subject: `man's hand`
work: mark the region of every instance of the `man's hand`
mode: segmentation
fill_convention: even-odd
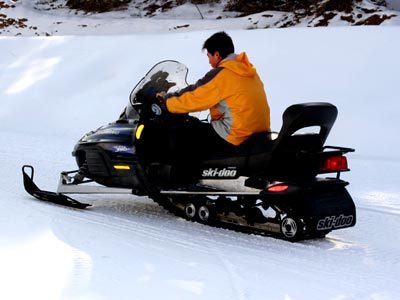
[[[159,98],[165,98],[163,97],[167,94],[166,93],[165,91],[161,91],[161,92],[156,93],[156,97]]]

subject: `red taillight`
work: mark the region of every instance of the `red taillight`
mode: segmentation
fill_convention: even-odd
[[[344,171],[348,170],[347,158],[344,156],[336,155],[338,156],[332,156],[328,157],[323,161],[321,169],[322,171],[331,172],[335,172]]]
[[[287,190],[288,189],[288,185],[278,184],[280,185],[275,185],[267,188],[268,191],[271,192],[283,192]]]

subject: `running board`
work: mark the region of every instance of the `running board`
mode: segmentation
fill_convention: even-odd
[[[75,176],[69,174],[75,174],[79,171],[70,171],[68,172],[61,172],[60,177],[57,193],[60,194],[133,194],[132,189],[126,188],[119,188],[109,187],[98,185],[85,185],[93,181],[89,180],[76,183]],[[260,190],[250,191],[224,191],[218,190],[211,188],[203,187],[208,190],[188,190],[184,191],[180,190],[161,190],[159,194],[168,195],[201,195],[218,196],[222,195],[229,196],[255,196],[260,195]]]
[[[160,191],[160,194],[169,195],[203,195],[216,196],[220,195],[231,196],[255,196],[260,195],[260,191],[256,192],[257,191],[251,192],[245,192],[231,191],[233,192],[225,191],[188,191],[168,190],[167,190]]]

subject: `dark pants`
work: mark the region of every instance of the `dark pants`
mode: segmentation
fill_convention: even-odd
[[[223,156],[227,153],[235,152],[238,147],[231,144],[226,141],[216,133],[211,124],[202,122],[197,119],[189,118],[188,122],[181,122],[174,124],[152,124],[146,127],[143,133],[143,138],[139,146],[141,154],[149,161],[173,164],[184,164],[191,163],[198,164],[203,160],[211,157],[215,157]]]
[[[201,123],[191,130],[191,134],[187,135],[191,138],[191,145],[188,145],[200,160],[206,159],[212,157],[223,156],[236,150],[237,146],[231,144],[225,140],[220,136],[218,134],[210,123]]]

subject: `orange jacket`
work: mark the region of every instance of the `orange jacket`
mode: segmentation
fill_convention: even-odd
[[[166,104],[169,111],[173,113],[186,113],[199,111],[210,109],[211,119],[211,123],[213,127],[219,135],[231,144],[238,145],[245,141],[248,137],[254,133],[270,130],[270,111],[263,84],[252,64],[248,60],[247,56],[244,52],[238,55],[232,54],[219,63],[217,68],[213,69],[195,84],[189,86],[175,94],[167,96]]]

